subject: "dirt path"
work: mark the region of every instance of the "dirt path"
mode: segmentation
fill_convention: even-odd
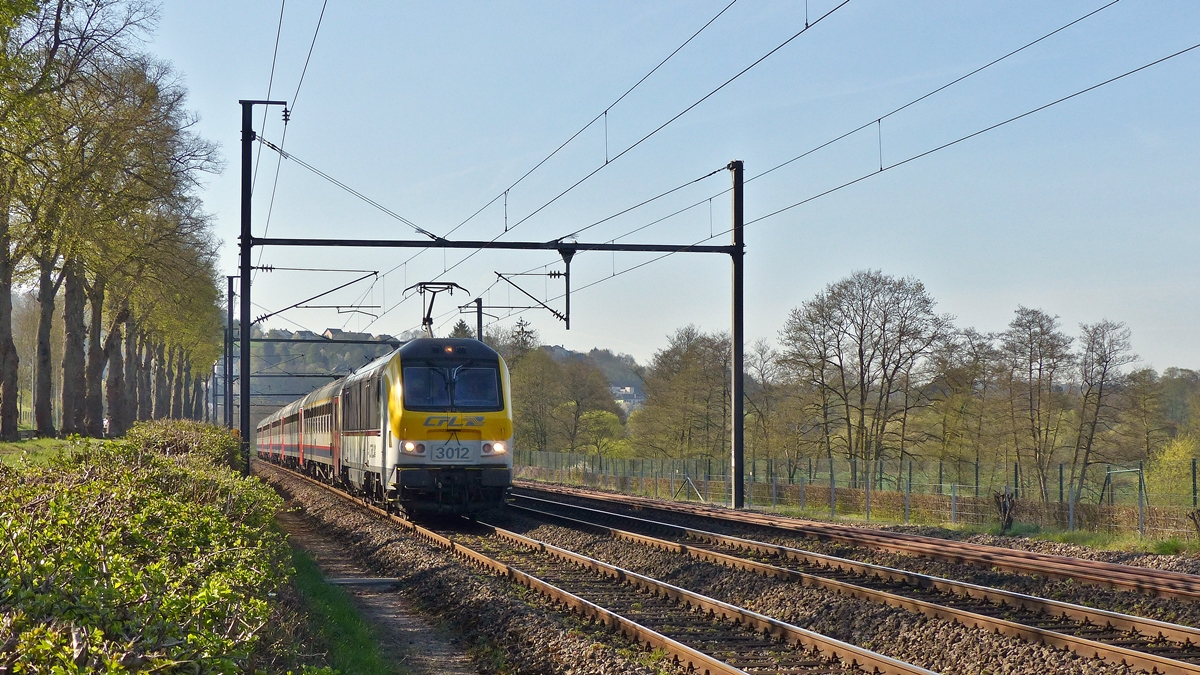
[[[426,623],[403,596],[386,586],[360,586],[350,585],[345,587],[358,611],[379,632],[382,652],[389,658],[417,675],[468,675],[479,672],[465,652],[454,643],[453,636]],[[316,562],[326,578],[374,577],[367,570],[357,564],[341,544],[334,539],[321,533],[307,518],[293,511],[283,511],[277,517],[277,521],[293,545],[309,554]]]

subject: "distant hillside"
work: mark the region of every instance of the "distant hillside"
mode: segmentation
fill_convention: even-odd
[[[595,348],[586,353],[572,351],[557,345],[549,345],[543,347],[556,361],[563,362],[574,359],[587,360],[600,369],[613,387],[631,387],[639,396],[643,395],[643,379],[645,367],[637,363],[634,357],[628,354],[615,354],[611,350]]]

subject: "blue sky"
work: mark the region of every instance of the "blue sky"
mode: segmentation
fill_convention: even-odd
[[[1200,49],[747,227],[747,338],[775,338],[789,311],[830,283],[864,267],[920,279],[959,326],[1002,331],[1019,303],[1058,314],[1067,332],[1103,318],[1127,322],[1144,365],[1200,368],[1195,346],[1200,328],[1200,230]],[[285,149],[428,230],[443,235],[494,198],[594,117],[607,109],[607,156],[614,156],[801,29],[806,3],[740,0],[620,103],[611,103],[729,2],[487,3],[350,3],[330,0],[287,130]],[[887,2],[852,0],[715,95],[504,236],[506,240],[552,240],[741,158],[748,177],[816,147],[1106,4],[1091,2]],[[871,172],[900,161],[1200,42],[1200,4],[1122,0],[1012,58],[746,187],[747,221]],[[292,102],[321,8],[320,0],[287,0],[273,82],[270,77],[280,3],[173,0],[164,4],[151,50],[174,64],[186,81],[202,135],[222,144],[228,167],[209,181],[203,197],[224,245],[223,268],[236,271],[239,99],[271,96]],[[691,323],[710,331],[728,330],[730,265],[721,255],[686,254],[647,265],[573,294],[571,332],[543,311],[524,313],[547,342],[581,350],[600,345],[647,360],[676,328]],[[397,334],[420,325],[420,298],[402,301],[405,286],[440,276],[473,292],[437,300],[440,331],[449,331],[453,308],[483,292],[488,305],[521,305],[519,294],[495,284],[495,273],[562,269],[553,253],[427,251],[372,285],[364,281],[318,303],[382,305],[379,320],[327,310],[292,310],[268,322],[268,328],[339,327]],[[255,234],[272,236],[412,238],[412,230],[287,160],[265,150],[261,156],[254,199]],[[607,241],[699,201],[701,205],[628,237],[625,242],[694,243],[729,228],[728,174],[720,173],[586,232],[580,241]],[[508,193],[510,227],[606,161],[605,125],[598,122]],[[412,255],[411,251],[270,249],[262,261],[279,266],[390,270]],[[354,278],[347,273],[276,272],[255,277],[255,315],[293,303]],[[647,261],[651,255],[580,254],[571,266],[576,289]],[[452,237],[489,240],[505,230],[503,198],[463,225]],[[541,299],[560,295],[561,280],[525,276],[522,282]],[[277,109],[255,120],[264,137],[278,144],[284,131]],[[809,21],[837,7],[838,1],[808,0]]]

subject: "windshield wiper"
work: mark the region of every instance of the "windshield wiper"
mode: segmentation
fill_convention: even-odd
[[[473,364],[473,360],[467,360],[467,361],[453,368],[448,384],[450,402],[450,406],[453,410],[457,408],[455,399],[457,386],[457,380],[459,372],[462,369]]]

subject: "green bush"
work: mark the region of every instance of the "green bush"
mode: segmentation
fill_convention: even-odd
[[[136,423],[126,434],[125,439],[147,450],[168,456],[193,455],[202,457],[214,464],[241,471],[244,467],[244,458],[240,452],[240,440],[227,430],[213,425],[183,420],[159,420]]]
[[[136,427],[125,440],[90,445],[82,442],[47,465],[0,466],[0,670],[16,673],[119,673],[144,671],[202,673],[266,672],[262,636],[275,609],[273,596],[292,574],[289,546],[271,524],[283,501],[268,487],[256,480],[242,478],[225,467],[238,441],[226,432],[202,425],[153,423]]]

